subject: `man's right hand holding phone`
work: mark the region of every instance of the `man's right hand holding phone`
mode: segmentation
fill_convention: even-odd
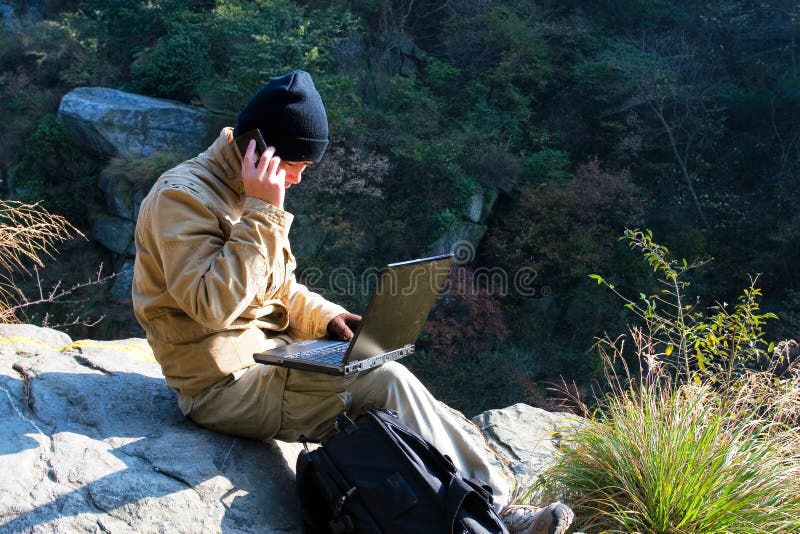
[[[263,200],[283,210],[285,194],[285,170],[280,168],[280,158],[274,155],[276,148],[269,146],[261,155],[256,164],[255,157],[256,142],[252,139],[248,145],[247,150],[242,159],[242,178],[245,195]]]

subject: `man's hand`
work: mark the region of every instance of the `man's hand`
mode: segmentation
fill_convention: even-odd
[[[280,158],[274,155],[275,151],[274,147],[268,147],[260,157],[257,166],[254,161],[254,155],[256,144],[255,140],[251,140],[242,159],[242,177],[245,196],[259,198],[283,210],[285,194],[285,171],[280,168]]]
[[[360,315],[349,313],[343,313],[333,318],[327,325],[327,332],[331,337],[345,341],[350,341],[353,337],[360,323],[362,318]]]

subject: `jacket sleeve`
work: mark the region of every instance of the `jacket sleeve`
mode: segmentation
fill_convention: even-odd
[[[159,237],[157,246],[161,257],[167,290],[183,310],[194,320],[211,329],[222,329],[231,325],[242,313],[258,294],[263,294],[271,284],[282,285],[285,271],[284,247],[293,216],[259,199],[247,198],[239,223],[233,225],[229,238],[226,240],[215,214],[203,200],[180,187],[161,190],[154,204],[153,231]]]
[[[320,295],[310,290],[304,285],[297,282],[293,272],[287,283],[287,296],[285,300],[287,304],[289,319],[289,335],[296,340],[321,338],[326,336],[328,323],[336,316],[347,312],[345,308],[329,301]]]

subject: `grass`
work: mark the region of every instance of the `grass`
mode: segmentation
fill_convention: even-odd
[[[571,444],[546,476],[551,489],[563,492],[578,517],[578,528],[586,531],[676,533],[739,532],[798,532],[800,528],[800,439],[797,430],[769,418],[769,409],[747,413],[736,412],[737,406],[723,402],[718,394],[708,386],[687,385],[679,388],[649,385],[633,387],[609,397],[605,409],[577,431]]]
[[[733,307],[721,303],[702,311],[697,304],[687,303],[685,273],[701,264],[672,259],[667,248],[653,242],[651,232],[627,231],[625,237],[656,272],[661,286],[657,291],[630,299],[597,274],[590,276],[619,296],[642,323],[631,327],[626,337],[599,340],[597,346],[605,366],[608,388],[593,409],[576,399],[588,422],[575,430],[562,454],[531,491],[562,495],[576,513],[575,529],[588,532],[695,533],[771,533],[800,532],[800,360],[796,356],[797,342],[768,343],[764,338],[763,323],[775,315],[760,312],[755,278]],[[631,352],[639,365],[633,373],[627,363]],[[625,351],[625,339],[633,340],[633,351]]]
[[[72,234],[83,235],[62,216],[51,214],[38,205],[0,199],[0,323],[12,323],[17,321],[16,315],[19,292],[10,274],[15,270],[28,271],[26,265],[44,266],[41,256],[52,257],[56,250],[56,244],[62,242]]]

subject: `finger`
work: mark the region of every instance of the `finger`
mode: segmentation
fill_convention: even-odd
[[[273,147],[268,147],[261,155],[258,164],[258,171],[261,176],[265,175],[268,171],[268,166],[273,155],[275,150]]]
[[[354,331],[358,328],[362,319],[359,315],[352,314],[345,319],[345,322],[348,327]]]
[[[244,158],[247,161],[252,163],[256,145],[256,141],[251,139],[248,144],[248,145]]]
[[[278,173],[280,169],[279,168],[281,160],[279,156],[272,156],[269,162],[268,171],[267,175],[273,182],[272,178],[277,179]]]
[[[345,325],[342,330],[341,333],[342,339],[345,341],[351,341],[354,335],[352,330],[348,327]]]

